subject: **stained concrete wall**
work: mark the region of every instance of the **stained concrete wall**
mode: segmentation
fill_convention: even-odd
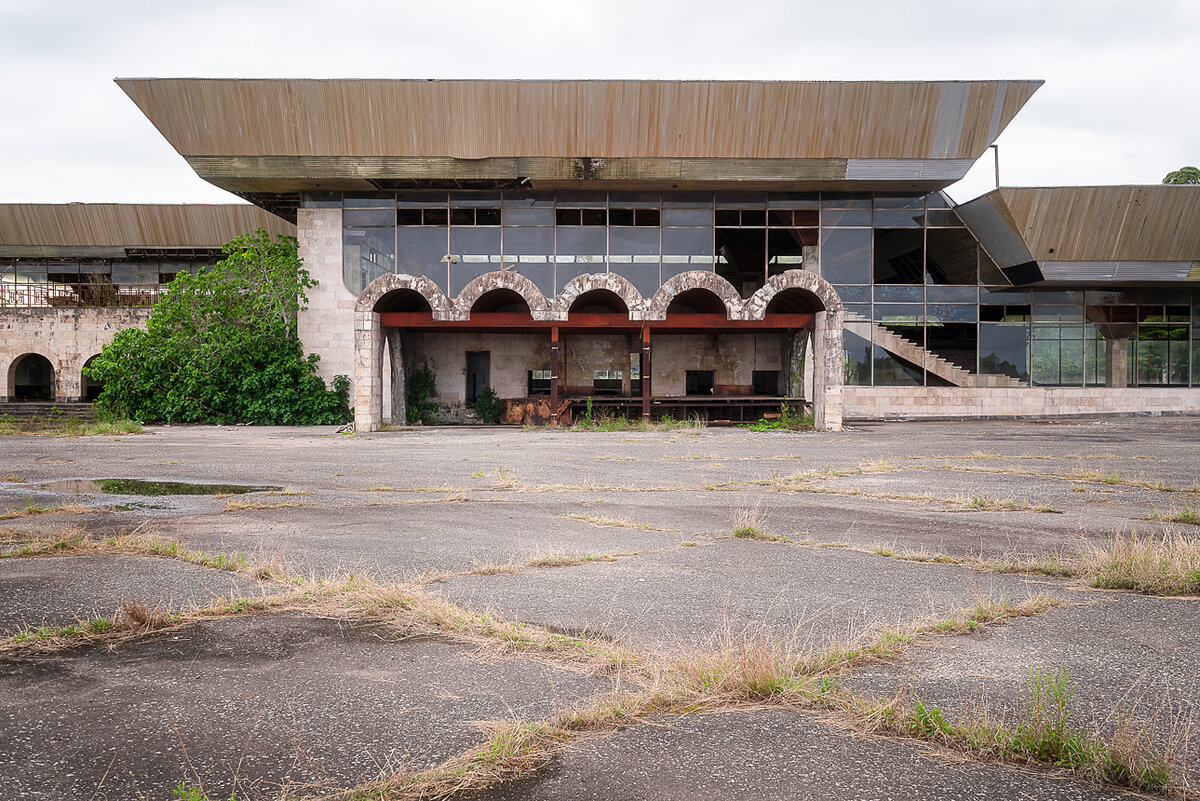
[[[119,331],[133,327],[144,327],[149,314],[148,308],[22,308],[0,310],[0,402],[6,401],[12,392],[9,383],[14,362],[24,354],[37,353],[49,360],[54,370],[55,400],[64,402],[80,400],[82,395],[82,369],[86,361],[98,353]]]
[[[853,419],[1020,416],[1042,417],[1079,415],[1200,412],[1200,388],[1036,388],[878,387],[844,386],[844,417]]]
[[[713,370],[716,387],[740,387],[749,393],[753,383],[753,370],[782,370],[782,334],[765,334],[684,334],[680,335],[658,334],[651,336],[652,390],[655,396],[683,396],[686,391],[686,370]]]
[[[319,283],[308,291],[308,309],[299,314],[298,331],[305,350],[319,355],[318,372],[328,385],[336,375],[343,374],[354,380],[354,342],[356,297],[345,288],[343,281],[342,210],[335,208],[302,208],[298,210],[297,232],[300,256],[308,273]]]
[[[500,398],[525,397],[528,393],[528,371],[534,369],[548,369],[550,361],[550,344],[548,336],[541,334],[525,334],[451,333],[413,333],[414,365],[416,369],[427,363],[437,376],[436,402],[447,406],[465,403],[466,394],[466,351],[486,351],[490,353],[490,384]]]

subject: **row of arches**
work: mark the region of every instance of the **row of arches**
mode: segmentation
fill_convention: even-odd
[[[665,320],[668,313],[722,314],[729,320],[763,320],[767,313],[842,313],[842,304],[833,287],[811,272],[795,270],[773,277],[749,299],[743,299],[729,282],[713,272],[693,271],[680,274],[670,279],[648,300],[625,278],[615,273],[585,274],[570,281],[558,295],[548,298],[526,277],[514,272],[493,272],[476,277],[452,300],[428,277],[399,274],[384,275],[371,283],[357,300],[357,312],[401,312],[430,311],[435,320],[468,321],[473,312],[527,311],[535,321],[566,320],[570,313],[626,313],[631,321]]]
[[[79,371],[78,395],[66,389],[63,384],[64,374],[70,368],[62,364],[57,370],[50,356],[36,352],[28,352],[16,356],[9,363],[4,373],[6,380],[4,398],[11,402],[36,402],[47,401],[72,402],[81,400],[89,402],[96,400],[103,387],[102,383],[93,380],[83,374],[82,369],[92,362],[99,354],[93,355],[74,369]]]

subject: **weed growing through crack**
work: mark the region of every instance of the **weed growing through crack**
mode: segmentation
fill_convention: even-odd
[[[1164,513],[1157,512],[1150,515],[1149,519],[1192,525],[1200,526],[1200,506],[1186,506],[1178,512]]]
[[[655,532],[678,533],[679,529],[673,529],[658,527],[625,519],[613,518],[576,513],[567,513],[558,515],[565,518],[582,521],[597,527],[619,528]]]
[[[785,541],[786,537],[770,533],[767,527],[767,517],[759,505],[751,506],[742,505],[735,510],[732,524],[731,533],[734,538],[767,541]]]
[[[584,554],[548,554],[535,557],[526,564],[533,568],[548,568],[572,566],[592,562],[612,562],[618,560],[618,556],[604,553],[588,553]]]
[[[1175,532],[1159,536],[1134,534],[1116,537],[1112,545],[1106,548],[1092,548],[1084,552],[1082,571],[1087,584],[1096,588],[1130,590],[1153,595],[1180,595],[1200,593],[1200,543]]]

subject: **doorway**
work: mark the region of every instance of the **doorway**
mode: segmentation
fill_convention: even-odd
[[[475,402],[484,388],[490,386],[490,351],[477,352],[469,351],[466,354],[466,402],[470,404]]]

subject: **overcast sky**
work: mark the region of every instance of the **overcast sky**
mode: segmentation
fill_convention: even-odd
[[[114,77],[555,78],[831,80],[1045,79],[1045,84],[999,139],[1002,184],[1011,185],[1158,183],[1166,172],[1200,160],[1200,0],[1161,0],[1068,2],[1013,0],[843,0],[756,2],[752,0],[469,2],[438,0],[374,2],[201,0],[197,2],[96,0],[0,0],[0,202],[226,202],[238,199],[200,180],[113,82]],[[987,156],[950,193],[960,203],[993,188],[992,162]]]

